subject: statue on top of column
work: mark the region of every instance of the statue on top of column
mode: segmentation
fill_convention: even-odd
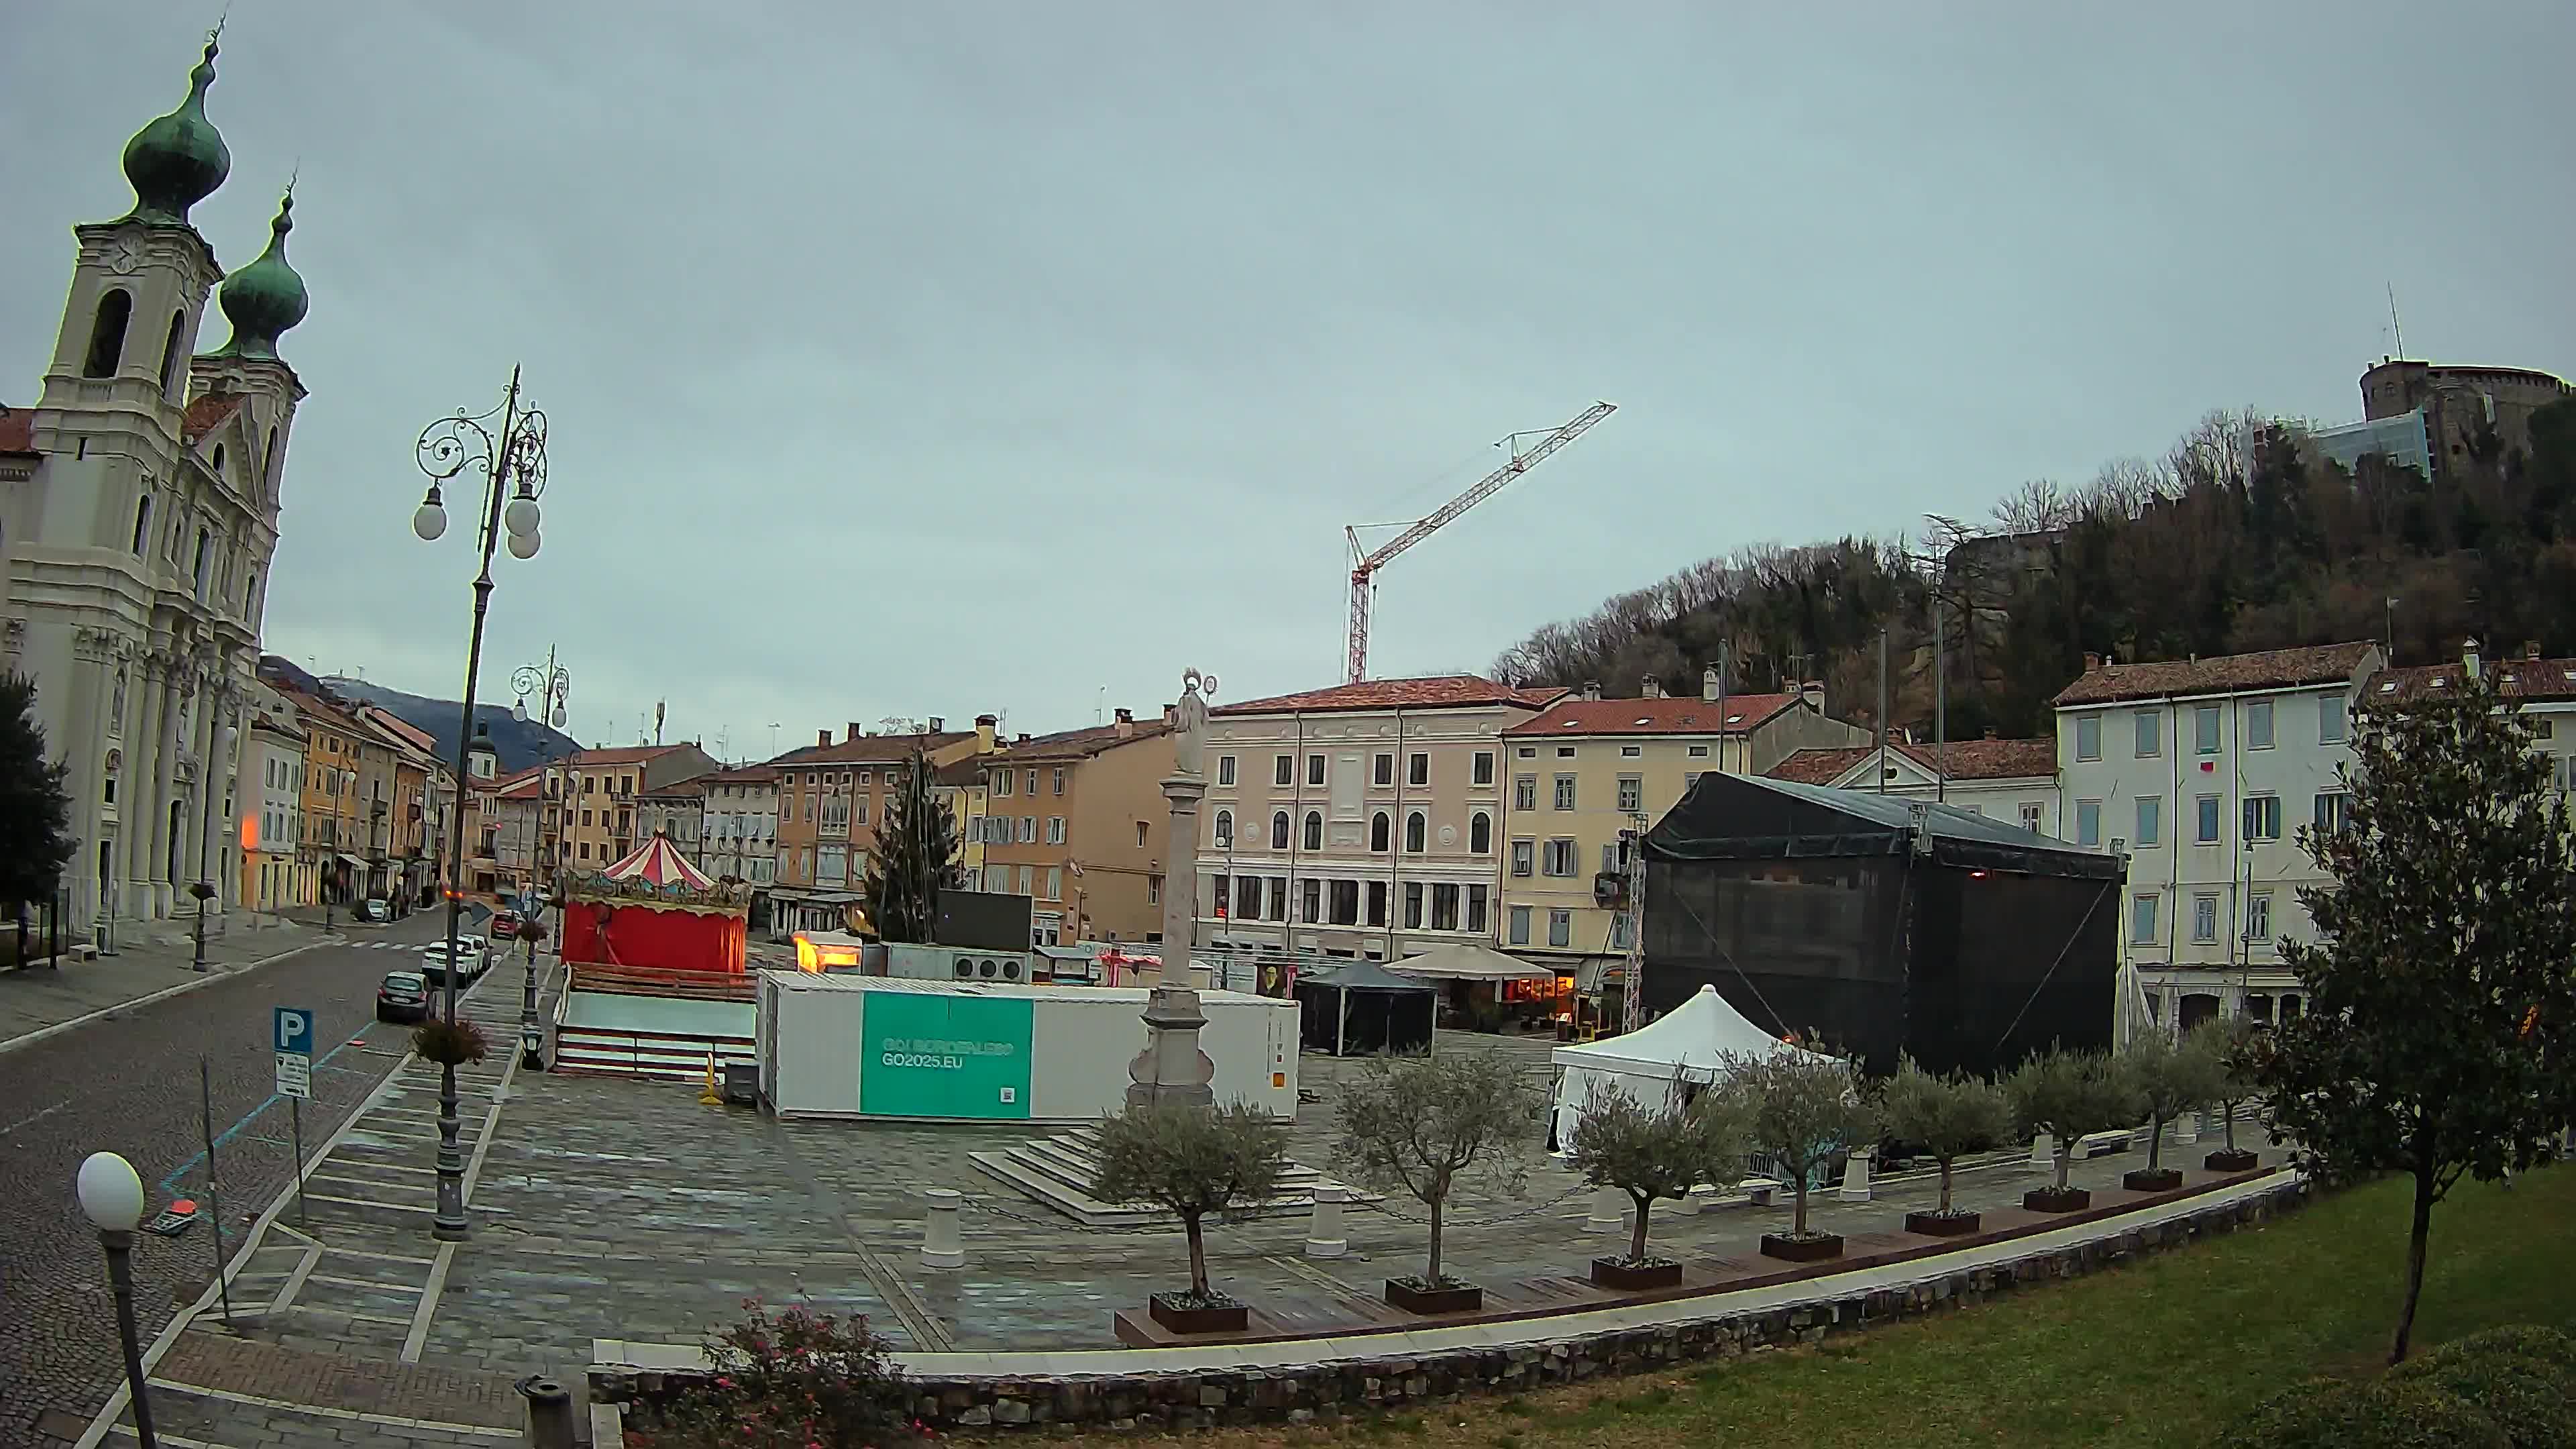
[[[1183,674],[1184,691],[1175,708],[1175,769],[1178,774],[1192,776],[1203,775],[1203,758],[1208,716],[1207,698],[1216,692],[1217,677],[1188,667]]]

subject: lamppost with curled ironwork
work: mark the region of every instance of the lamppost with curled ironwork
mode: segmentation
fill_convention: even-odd
[[[546,418],[542,411],[521,406],[519,370],[515,366],[503,403],[493,411],[442,418],[426,427],[416,443],[416,461],[431,482],[413,520],[414,533],[425,542],[435,542],[447,528],[441,486],[474,469],[483,473],[484,492],[476,518],[480,568],[473,584],[473,606],[456,761],[456,819],[464,820],[471,774],[468,752],[474,731],[474,708],[489,597],[493,589],[492,558],[505,537],[511,556],[529,560],[540,550],[540,498],[546,485]],[[467,1237],[456,1062],[442,1062],[433,1237],[453,1242]],[[453,831],[445,891],[447,902],[446,956],[443,974],[443,1017],[452,1028],[457,1021],[457,987],[465,959],[460,943],[464,831]]]

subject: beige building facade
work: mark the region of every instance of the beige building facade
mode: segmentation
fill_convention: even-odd
[[[1679,802],[1703,773],[1758,774],[1803,748],[1850,745],[1869,739],[1869,730],[1824,715],[1819,691],[1730,696],[1710,673],[1697,696],[1601,699],[1586,693],[1564,696],[1505,731],[1507,789],[1502,796],[1503,906],[1497,925],[1500,950],[1555,968],[1587,991],[1606,983],[1628,949],[1627,920],[1615,883],[1623,872],[1622,832],[1643,831]]]
[[[1456,941],[1492,941],[1501,903],[1506,788],[1503,737],[1561,691],[1525,691],[1474,675],[1374,681],[1227,705],[1212,711],[1205,754],[1208,783],[1196,860],[1198,938],[1210,947],[1309,956],[1395,960]]]
[[[1031,897],[1032,936],[1037,944],[1069,945],[1081,941],[1159,942],[1169,864],[1169,807],[1159,783],[1174,772],[1174,751],[1168,719],[1138,721],[1123,707],[1108,724],[1015,741],[983,762],[986,782],[982,876],[985,890]]]

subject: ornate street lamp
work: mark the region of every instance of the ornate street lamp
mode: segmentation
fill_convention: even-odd
[[[528,702],[530,695],[538,696],[539,702],[535,717],[542,723],[557,729],[564,727],[568,718],[567,706],[570,682],[568,670],[556,665],[554,650],[550,647],[548,660],[543,667],[532,664],[523,666],[513,672],[512,681],[517,700],[513,708],[513,718],[523,723],[531,718]]]
[[[76,1175],[76,1195],[84,1214],[98,1231],[107,1263],[128,1379],[135,1433],[143,1449],[153,1449],[157,1442],[150,1412],[147,1385],[135,1315],[130,1257],[133,1238],[146,1204],[139,1176],[127,1160],[111,1151],[90,1154]]]
[[[540,548],[540,498],[546,485],[546,419],[542,411],[520,406],[520,372],[515,366],[502,406],[490,412],[439,419],[424,430],[416,445],[416,460],[431,483],[412,521],[415,534],[425,542],[435,542],[447,528],[441,485],[472,469],[482,472],[484,489],[477,515],[480,570],[473,583],[473,611],[457,750],[455,819],[463,821],[472,776],[468,754],[473,734],[474,708],[495,549],[505,539],[512,557],[533,558]],[[464,1169],[455,1064],[442,1062],[433,1236],[444,1241],[464,1240],[470,1231],[463,1200]],[[444,1018],[452,1026],[457,1018],[457,988],[463,960],[459,944],[463,869],[463,831],[451,831],[447,877],[447,964],[442,973]],[[498,435],[487,425],[498,417]]]

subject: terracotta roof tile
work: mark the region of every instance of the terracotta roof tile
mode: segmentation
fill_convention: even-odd
[[[952,787],[972,787],[982,783],[984,763],[988,756],[971,756],[940,767],[934,774],[935,784]]]
[[[1940,774],[1940,761],[1946,755],[1949,781],[1962,781],[2053,777],[2056,772],[2056,742],[2052,739],[1985,739],[1954,740],[1938,748],[1930,744],[1891,741],[1890,748],[1936,776]],[[1826,786],[1875,754],[1875,745],[1800,749],[1764,773],[1771,778]]]
[[[1015,762],[1061,759],[1086,759],[1118,746],[1162,737],[1170,733],[1172,726],[1163,719],[1136,721],[1128,734],[1122,736],[1116,723],[1053,733],[1011,743],[995,755],[976,757],[981,760],[1002,759]]]
[[[32,440],[33,411],[27,409],[0,408],[0,453],[31,453],[35,451]]]
[[[2172,696],[2195,696],[2321,684],[2350,679],[2377,646],[2365,641],[2185,660],[2101,665],[2091,668],[2057,695],[2053,702],[2058,708]]]
[[[1799,702],[1795,694],[1729,695],[1722,712],[1716,703],[1692,697],[1585,700],[1569,696],[1555,701],[1530,718],[1502,732],[1509,736],[1743,734]]]
[[[645,763],[682,746],[672,745],[604,748],[579,751],[560,763],[576,766],[608,766]]]
[[[807,746],[781,754],[766,763],[774,767],[800,766],[854,762],[865,763],[908,760],[915,752],[932,752],[974,737],[972,731],[932,733],[863,735],[833,743]]]
[[[717,771],[705,777],[710,783],[723,784],[749,783],[753,784],[774,782],[779,772],[775,767],[767,764],[758,764]]]
[[[1300,712],[1311,713],[1405,708],[1469,707],[1502,704],[1536,707],[1567,693],[1555,686],[1523,690],[1475,675],[1453,675],[1418,678],[1377,680],[1226,704],[1210,711],[1216,715],[1240,715]]]
[[[208,393],[192,401],[185,410],[182,421],[182,439],[191,445],[219,426],[241,408],[246,399],[243,394]]]
[[[2511,699],[2543,701],[2576,700],[2576,659],[2523,658],[2482,660],[2482,673],[2500,680],[2500,693]],[[2458,687],[2462,674],[2462,664],[2455,662],[2440,665],[2407,667],[2379,672],[2365,688],[2364,698],[2373,701],[2410,698]]]

